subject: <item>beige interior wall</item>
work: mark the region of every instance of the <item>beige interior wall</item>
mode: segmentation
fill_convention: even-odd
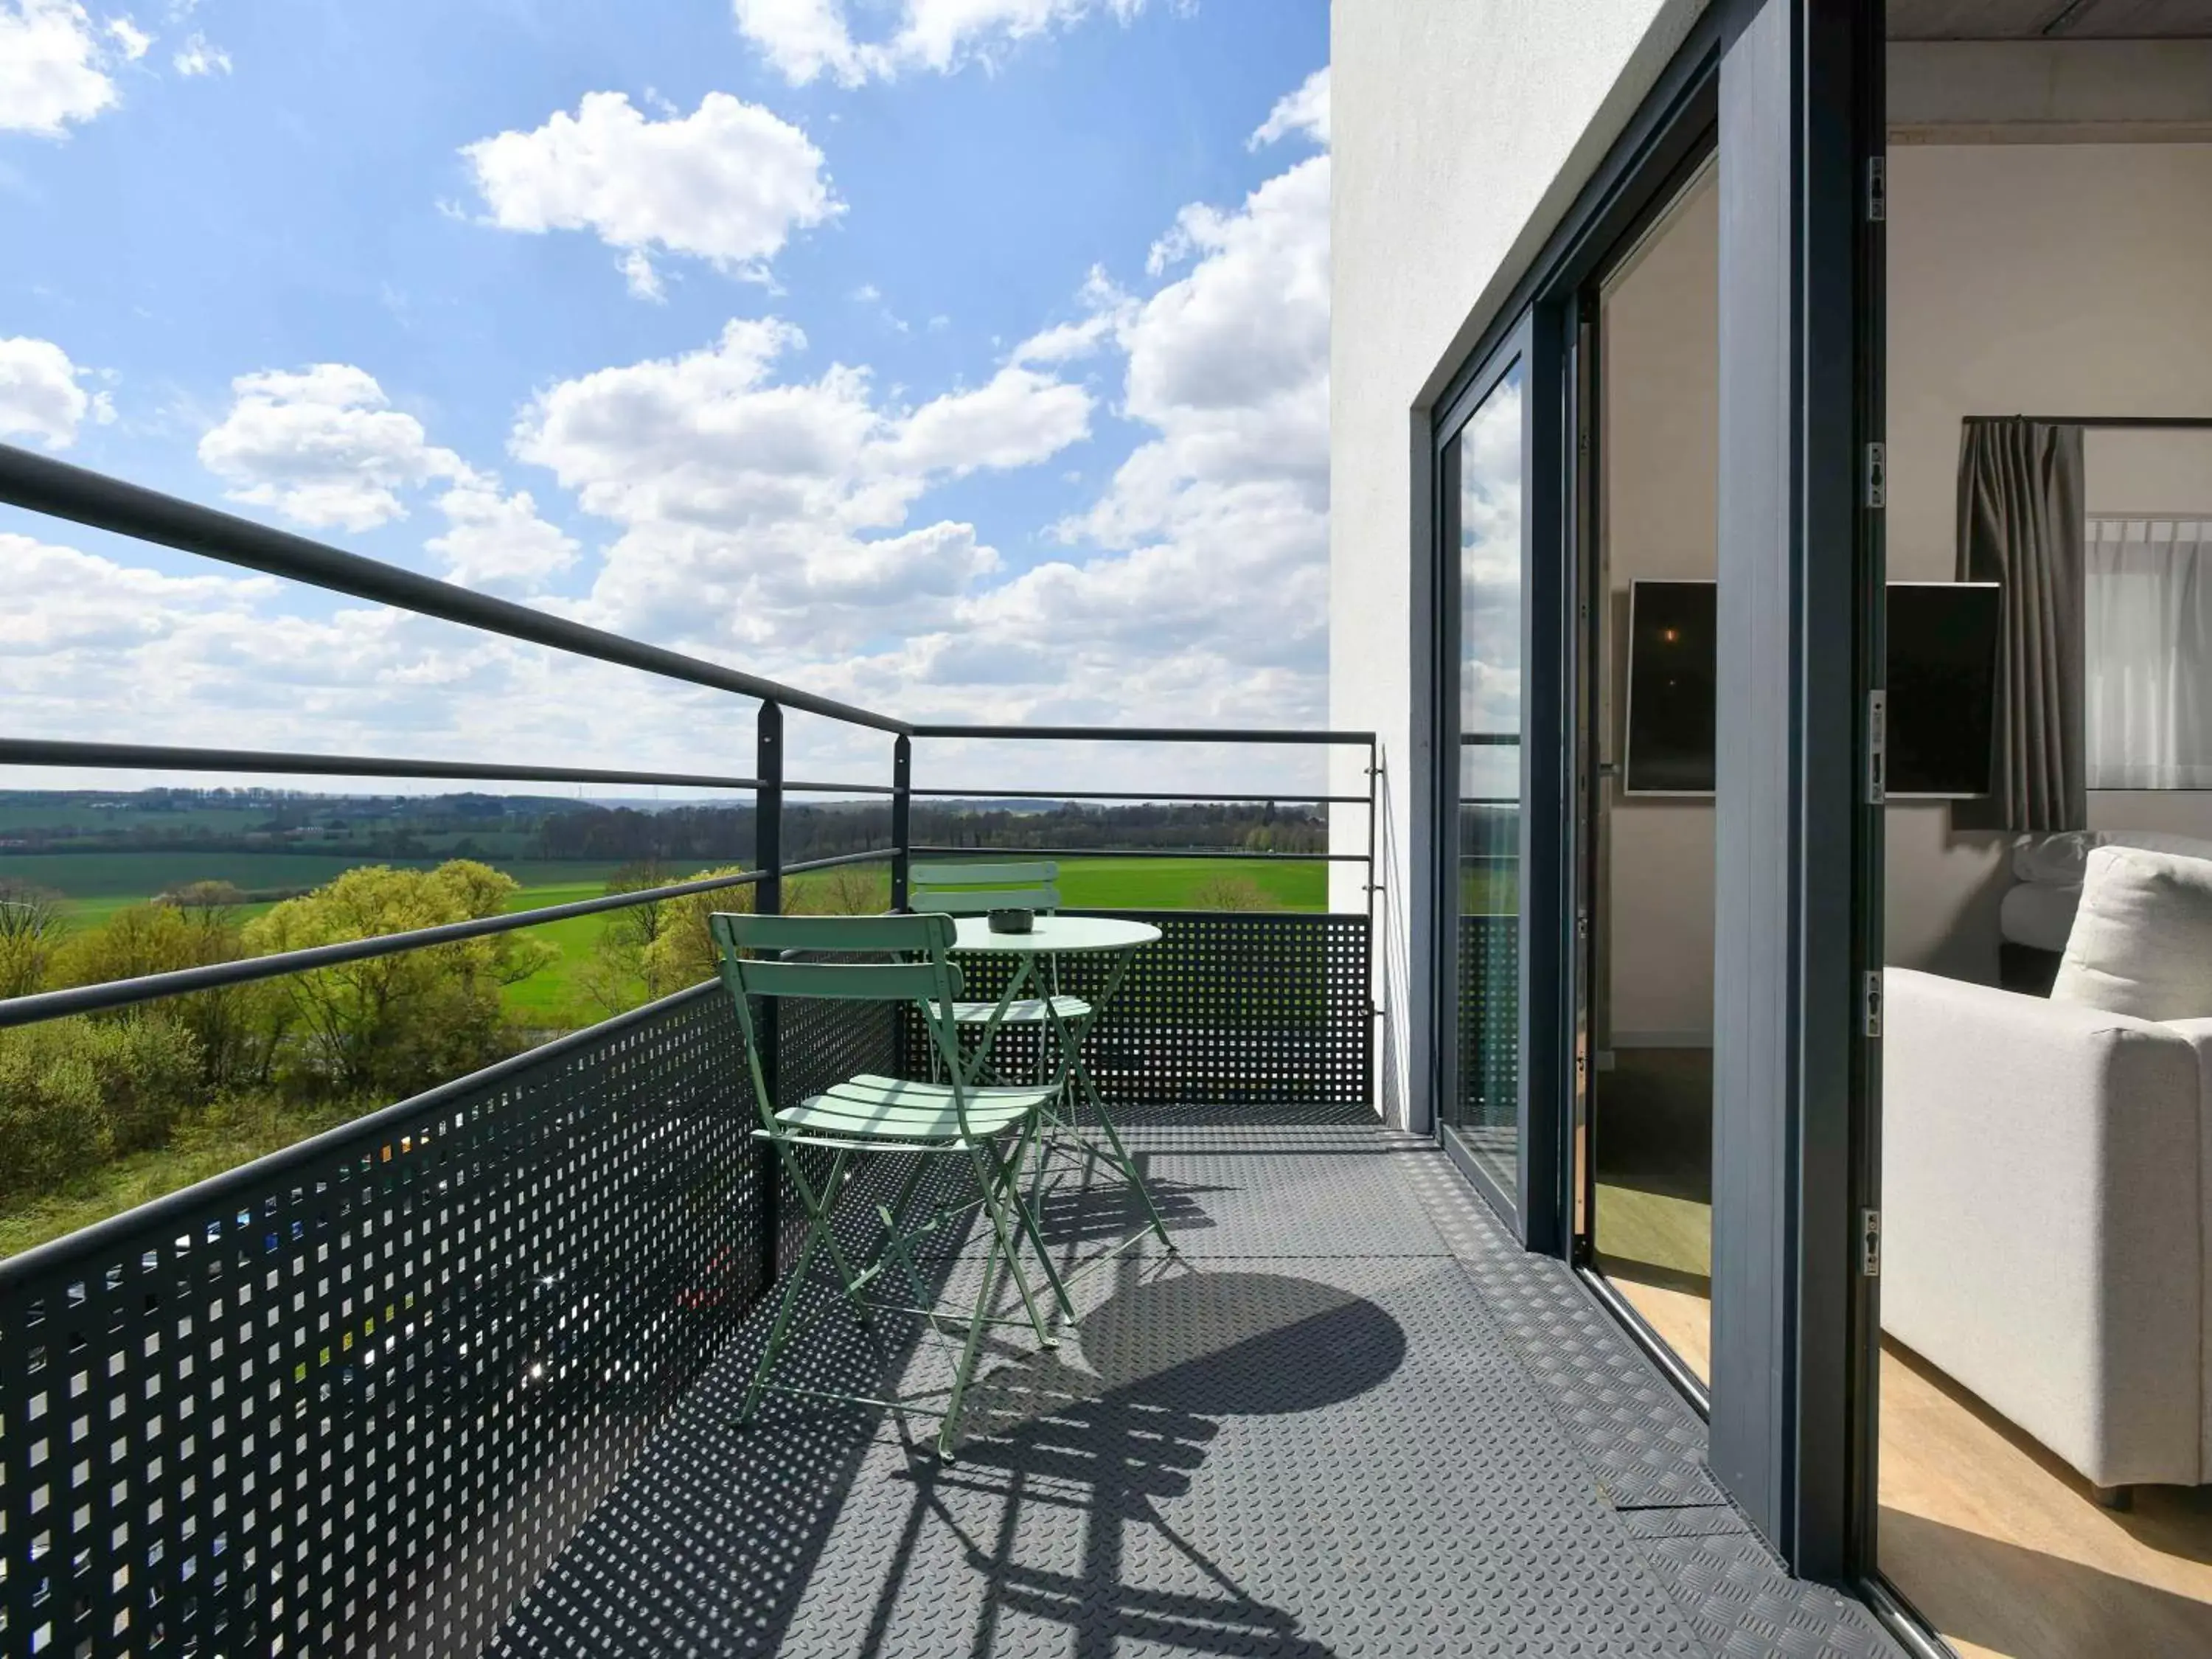
[[[1624,796],[1618,788],[1629,584],[1638,578],[1711,580],[1716,571],[1717,450],[1717,191],[1708,172],[1613,278],[1603,297],[1601,326],[1601,526],[1611,602],[1606,631],[1612,646],[1601,679],[1606,757],[1616,769],[1608,795],[1607,890],[1599,896],[1608,1002],[1599,1016],[1600,1039],[1610,1047],[1711,1041],[1713,987],[1714,815],[1710,800]]]
[[[1970,414],[2161,415],[2212,413],[2212,143],[1893,145],[1890,154],[1888,342],[1889,569],[1894,580],[1949,580],[1954,574],[1955,476],[1960,418]],[[1964,978],[1996,976],[1998,902],[2007,882],[2003,836],[1951,834],[1947,806],[1936,803],[1894,805],[1888,814],[1888,959]],[[2185,501],[2121,500],[2122,495],[2212,493],[2191,480],[2187,444],[2094,432],[2087,445],[2090,505],[2180,508]],[[2092,823],[2166,827],[2212,838],[2212,796],[2094,799]]]

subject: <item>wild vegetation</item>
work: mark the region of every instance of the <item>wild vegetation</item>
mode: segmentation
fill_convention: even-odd
[[[0,1256],[239,1164],[568,1030],[708,978],[714,965],[706,920],[714,910],[751,908],[753,888],[739,885],[115,1010],[0,1031]],[[524,857],[366,863],[282,842],[225,848],[210,843],[269,833],[267,805],[153,811],[124,832],[108,811],[12,815],[1,797],[0,957],[0,997],[104,982],[739,872],[743,856],[702,860],[698,848],[750,847],[750,824],[723,816],[669,819],[659,848],[623,861],[544,860],[546,817],[501,831]],[[1290,862],[1226,866],[1202,857],[1066,860],[1060,886],[1071,908],[1313,908],[1322,902],[1322,865]],[[988,833],[958,812],[915,831],[952,844],[1079,845],[1109,830],[1077,815],[992,813]],[[888,866],[866,863],[787,878],[783,905],[793,912],[867,913],[889,907]],[[1307,841],[1319,828],[1294,812],[1220,818],[1210,845]],[[667,816],[594,808],[562,813],[613,844]],[[1127,840],[1200,835],[1199,818],[1164,808],[1165,817],[1116,823],[1109,833]],[[823,833],[788,858],[816,857],[862,827],[871,808],[817,813]],[[422,846],[423,830],[382,823],[380,845]],[[294,808],[288,816],[326,833],[346,815]]]

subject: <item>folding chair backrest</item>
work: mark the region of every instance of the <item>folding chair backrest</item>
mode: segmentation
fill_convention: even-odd
[[[909,872],[909,906],[913,910],[953,915],[982,914],[999,909],[1055,910],[1061,901],[1056,885],[1058,865],[1049,861],[995,863],[957,863],[915,865]]]
[[[939,915],[822,917],[716,913],[708,921],[726,983],[738,996],[800,997],[835,1000],[935,1000],[957,996],[961,988],[960,969],[945,957],[956,934],[948,917]],[[842,960],[837,957],[879,958],[886,955],[921,957],[912,961]],[[811,959],[791,960],[787,953],[805,952]]]
[[[751,998],[795,998],[918,1005],[933,1046],[953,1060],[956,1085],[963,1080],[952,1004],[963,988],[960,969],[946,955],[957,936],[952,919],[943,914],[852,916],[793,916],[716,913],[708,917],[722,981],[734,1000],[763,1121],[772,1130],[774,1109],[763,1068]]]

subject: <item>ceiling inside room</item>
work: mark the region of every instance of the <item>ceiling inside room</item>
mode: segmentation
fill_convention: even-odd
[[[1886,0],[1888,38],[1914,40],[2099,40],[2212,38],[2212,0]]]

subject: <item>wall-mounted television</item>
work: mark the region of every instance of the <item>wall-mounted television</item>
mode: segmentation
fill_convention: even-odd
[[[2000,592],[1992,583],[1893,583],[1887,590],[1887,793],[1889,799],[1966,799],[1989,793],[1992,773]],[[1631,585],[1623,789],[1638,796],[1708,796],[1715,787],[1715,710],[1717,692],[1716,587],[1710,580],[1637,580]]]
[[[1715,789],[1715,728],[1717,681],[1716,586],[1711,580],[1637,580],[1631,584],[1623,787],[1631,794],[1710,795]]]
[[[1997,647],[2002,601],[1997,583],[1891,583],[1887,588],[1887,738],[1886,795],[1889,799],[1966,799],[1989,794],[1993,774]]]

